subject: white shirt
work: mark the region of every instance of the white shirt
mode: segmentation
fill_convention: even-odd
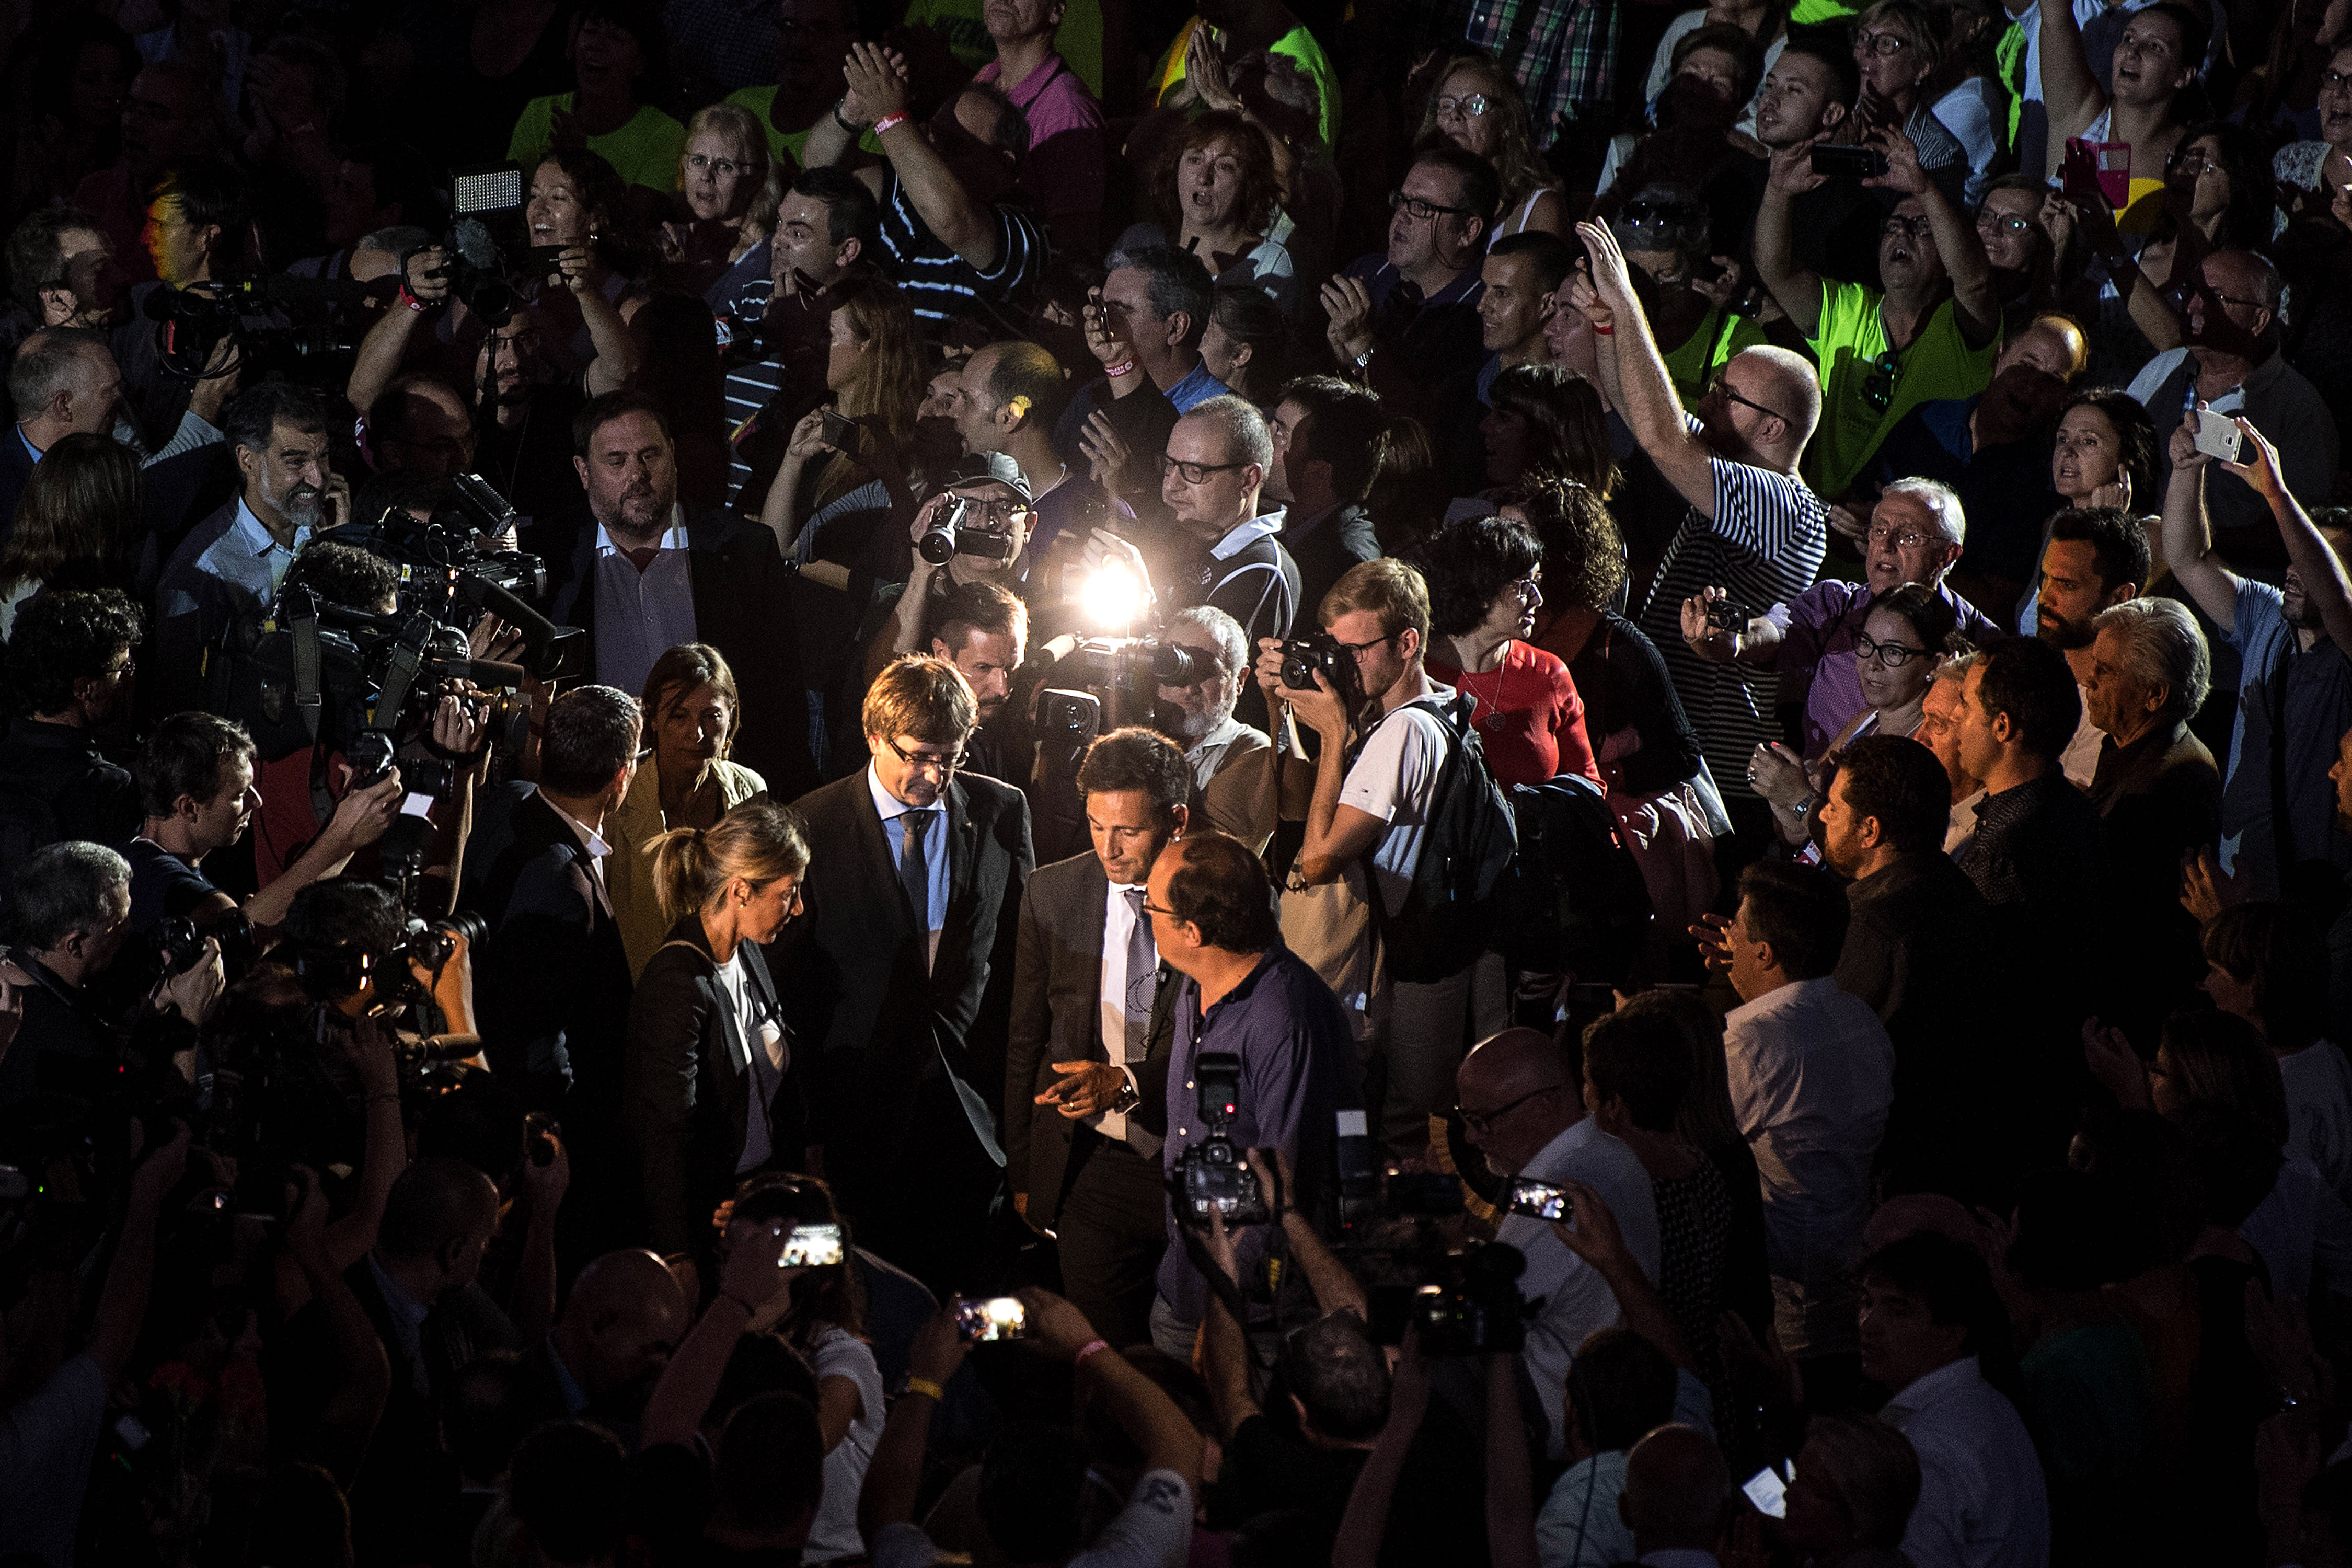
[[[2083,709],[2077,730],[2061,754],[2062,771],[2068,781],[2082,789],[2087,790],[2094,780],[2105,732],[2098,729],[2091,721],[2087,689],[2078,684],[2078,694]]]
[[[1879,1416],[1909,1438],[1920,1464],[1921,1491],[1901,1546],[1916,1568],[2045,1568],[2049,1555],[2048,1504],[2041,1464],[2024,1424],[2011,1401],[1983,1380],[1976,1358],[1969,1355],[1918,1378],[1890,1398]]]
[[[1730,1095],[1736,1121],[1754,1153],[1761,1183],[1767,1249],[1782,1347],[1795,1357],[1851,1352],[1858,1348],[1855,1300],[1849,1272],[1861,1257],[1872,1166],[1890,1104],[1893,1050],[1885,1028],[1870,1006],[1824,977],[1786,984],[1728,1013],[1725,1037]]]
[[[2290,1149],[2270,1193],[2239,1226],[2237,1234],[2262,1257],[2275,1296],[2309,1296],[2314,1279],[2339,1292],[2352,1292],[2352,1211],[2336,1196],[2323,1175],[2306,1160]]]
[[[1098,1026],[1107,1060],[1125,1067],[1129,942],[1139,922],[1129,891],[1141,889],[1135,885],[1112,884],[1108,886],[1097,1002]],[[1125,1112],[1106,1110],[1083,1121],[1108,1139],[1122,1140],[1128,1137]],[[1147,942],[1150,941],[1148,916],[1143,921]]]
[[[2301,1050],[2278,1058],[2290,1121],[2287,1152],[2309,1162],[2329,1184],[2339,1198],[2352,1204],[2352,1065],[2340,1047],[2323,1039]]]
[[[1614,1449],[1595,1454],[1566,1469],[1553,1484],[1539,1510],[1535,1528],[1541,1568],[1611,1568],[1633,1559],[1633,1539],[1618,1509],[1629,1454]]]
[[[1410,893],[1430,809],[1449,742],[1444,723],[1424,708],[1407,707],[1391,713],[1375,725],[1342,783],[1339,804],[1358,809],[1390,825],[1370,856],[1383,906],[1391,912],[1402,910]],[[1450,702],[1454,689],[1431,681],[1424,696]]]
[[[919,810],[929,811],[931,816],[923,841],[927,879],[927,968],[934,964],[950,897],[950,877],[947,803],[944,790],[940,800],[929,807],[914,807],[897,798],[880,784],[877,769],[869,762],[866,776],[873,802],[883,825],[887,845],[891,854],[893,880],[904,855],[905,826],[898,820],[907,813]]]
[[[811,1371],[820,1383],[827,1377],[847,1377],[856,1384],[863,1407],[840,1443],[824,1456],[822,1497],[803,1555],[803,1562],[816,1563],[862,1554],[866,1547],[856,1527],[856,1502],[863,1480],[884,1426],[886,1397],[882,1378],[871,1349],[838,1326],[824,1327],[812,1347]]]
[[[1522,1297],[1545,1302],[1540,1314],[1528,1323],[1524,1353],[1549,1428],[1549,1453],[1556,1458],[1563,1454],[1563,1395],[1569,1368],[1581,1342],[1591,1331],[1618,1325],[1622,1315],[1614,1294],[1601,1275],[1565,1247],[1546,1222],[1523,1215],[1505,1214],[1496,1238],[1521,1250],[1527,1266],[1517,1283]],[[1616,1218],[1629,1253],[1653,1281],[1659,1278],[1660,1245],[1654,1190],[1650,1177],[1632,1151],[1587,1116],[1556,1136],[1519,1173],[1528,1179],[1551,1183],[1569,1176],[1595,1187]]]
[[[596,830],[591,828],[556,805],[552,798],[541,792],[541,797],[572,831],[590,857],[591,879],[601,907],[609,917],[613,913],[604,865],[604,858],[611,854],[611,847]]]

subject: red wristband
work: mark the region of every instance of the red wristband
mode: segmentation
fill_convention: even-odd
[[[1114,364],[1107,364],[1104,368],[1105,376],[1115,379],[1122,377],[1133,372],[1137,366],[1137,361],[1132,357]]]
[[[883,116],[875,122],[872,128],[873,132],[877,137],[908,121],[909,117],[904,110]]]
[[[1591,331],[1597,335],[1613,335],[1613,324],[1591,323]]]

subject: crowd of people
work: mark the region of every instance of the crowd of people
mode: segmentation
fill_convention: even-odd
[[[5,417],[0,458],[0,1564],[306,1568],[868,1563],[2013,1568],[2352,1564],[2352,5],[2200,0],[1202,1],[1191,16],[1106,0],[536,0],[364,10],[221,0],[40,0],[3,10]]]

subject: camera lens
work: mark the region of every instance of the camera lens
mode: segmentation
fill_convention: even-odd
[[[1186,687],[1209,679],[1214,668],[1211,656],[1181,644],[1159,644],[1150,648],[1150,674],[1155,682],[1164,686]]]

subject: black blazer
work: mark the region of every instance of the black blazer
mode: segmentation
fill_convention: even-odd
[[[745,717],[733,760],[761,773],[776,799],[786,799],[816,784],[820,778],[808,745],[805,687],[792,626],[801,611],[802,586],[767,527],[719,510],[686,508],[691,586],[698,639],[720,649],[736,676]],[[564,517],[536,523],[522,544],[543,557],[550,577],[549,618],[594,634],[594,572],[597,524],[583,507]]]
[[[794,1036],[814,1056],[803,1058],[809,1104],[809,1142],[824,1147],[826,1174],[856,1184],[860,1173],[877,1173],[899,1160],[917,1084],[946,1069],[974,1123],[990,1123],[990,1143],[1003,1083],[1003,1024],[988,1017],[992,982],[1000,999],[1010,988],[1017,908],[1034,864],[1026,799],[1016,788],[982,776],[957,774],[945,792],[950,895],[935,965],[925,973],[927,940],[907,902],[870,791],[868,769],[862,769],[797,800],[814,854],[801,888],[805,912],[784,928],[769,956]]]
[[[1279,539],[1295,562],[1300,579],[1299,595],[1293,625],[1316,623],[1320,601],[1340,576],[1355,565],[1379,558],[1382,552],[1372,521],[1361,506],[1345,506],[1324,518],[1303,535],[1294,535],[1287,525]]]
[[[1034,1099],[1057,1080],[1055,1061],[1112,1060],[1100,1034],[1099,994],[1109,884],[1098,858],[1089,851],[1037,869],[1021,906],[1008,1041],[1003,1127],[1009,1188],[1028,1194],[1027,1217],[1049,1226],[1058,1214],[1076,1122]],[[1164,1135],[1168,1061],[1172,1044],[1172,999],[1177,990],[1164,959],[1160,964],[1146,1059],[1135,1071],[1141,1103],[1131,1112],[1146,1128]]]
[[[709,1233],[709,1215],[731,1194],[753,1110],[746,1044],[698,911],[679,920],[640,974],[630,1005],[625,1106],[632,1148],[638,1163],[653,1247],[665,1253],[696,1250]],[[772,1164],[791,1170],[801,1163],[804,1111],[788,1037],[783,1075],[767,1107]],[[779,1016],[774,984],[759,943],[740,943],[749,986],[765,1010]]]
[[[4,545],[13,531],[14,512],[36,464],[16,423],[0,420],[6,427],[0,430],[0,545]]]
[[[477,1000],[493,1069],[521,1091],[528,1106],[609,1119],[619,1111],[631,991],[625,953],[617,924],[595,894],[591,858],[568,823],[533,789],[513,806],[510,838],[483,875],[478,908],[489,928],[481,950],[482,979]]]

